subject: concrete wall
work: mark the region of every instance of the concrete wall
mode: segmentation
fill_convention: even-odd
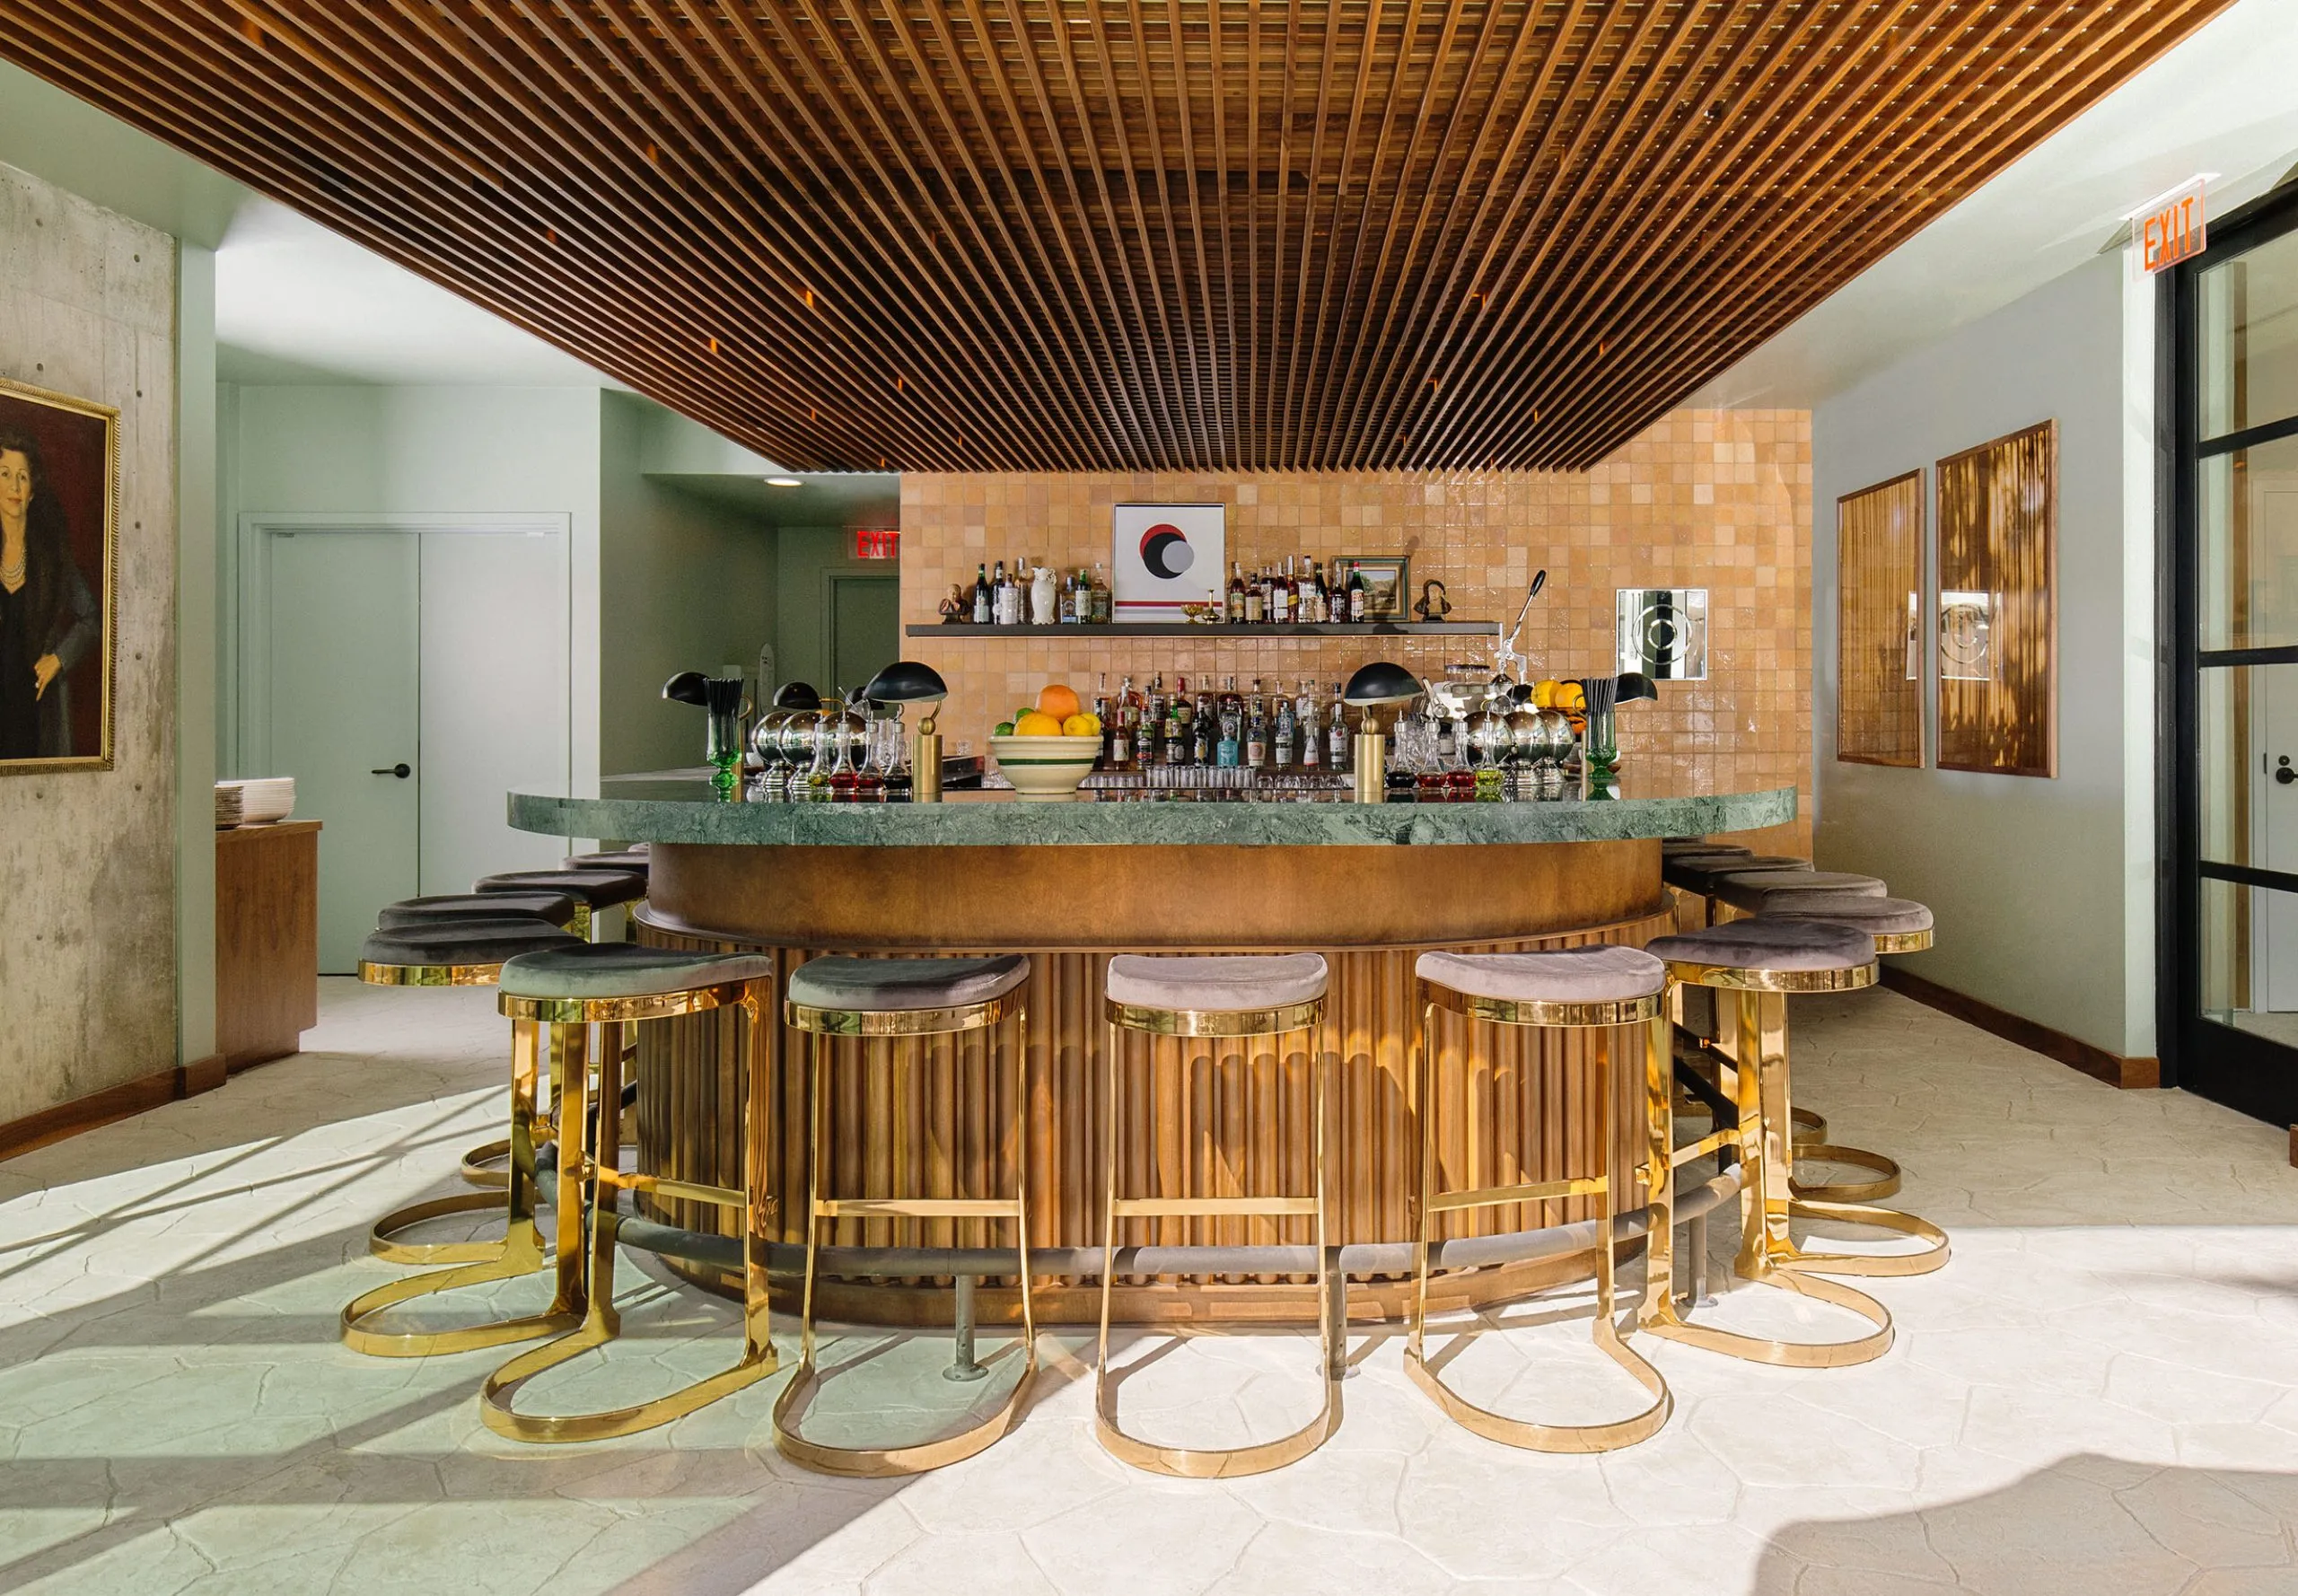
[[[600,394],[595,389],[330,386],[247,386],[226,391],[220,410],[229,424],[224,478],[230,521],[249,513],[551,513],[569,515],[572,528],[572,776],[576,794],[594,793],[600,768]],[[237,538],[228,535],[220,653],[228,672],[237,657]],[[226,750],[237,750],[236,723],[227,697]]]
[[[775,626],[776,535],[763,516],[662,485],[644,476],[645,443],[660,408],[635,395],[601,392],[601,469],[600,758],[604,774],[692,767],[702,762],[705,730],[700,710],[661,699],[660,686],[680,670],[739,665],[749,675]]]
[[[1938,948],[1908,961],[1914,973],[2121,1055],[2151,1056],[2152,838],[2151,613],[2153,592],[2148,430],[2148,386],[2147,355],[2131,348],[2125,328],[2129,285],[2120,257],[2102,258],[1883,370],[1813,412],[1813,640],[1817,863],[1883,876],[1897,891],[1930,904],[1938,920]],[[1924,469],[1927,520],[1936,531],[1932,464],[1946,455],[2052,417],[2058,421],[2058,776],[2043,779],[1838,763],[1835,759],[1838,592],[1836,500],[1913,468]],[[1935,718],[1926,695],[1926,758],[1935,759]]]
[[[113,770],[0,776],[0,902],[8,905],[8,933],[0,949],[0,1122],[173,1068],[176,1050],[176,607],[175,252],[172,240],[8,167],[0,173],[0,375],[111,405],[120,410]]]

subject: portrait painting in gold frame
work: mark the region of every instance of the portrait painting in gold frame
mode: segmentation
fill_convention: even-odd
[[[0,775],[109,769],[112,767],[118,411],[110,407],[0,379]]]

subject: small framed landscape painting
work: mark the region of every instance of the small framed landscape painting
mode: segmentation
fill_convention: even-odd
[[[1409,589],[1409,556],[1399,555],[1392,557],[1369,556],[1346,557],[1346,565],[1353,566],[1362,576],[1366,589],[1365,620],[1399,622],[1411,618],[1408,613]]]
[[[0,380],[0,775],[110,768],[112,763],[112,688],[118,413],[110,408]]]

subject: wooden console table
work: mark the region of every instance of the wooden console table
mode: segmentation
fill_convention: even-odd
[[[318,1022],[318,820],[291,820],[274,824],[219,830],[216,835],[216,1046],[231,1073],[299,1051],[300,1033]]]

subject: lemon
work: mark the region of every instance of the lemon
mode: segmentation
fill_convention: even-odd
[[[1557,693],[1560,684],[1553,679],[1542,679],[1534,684],[1532,704],[1535,708],[1543,709],[1556,707]]]
[[[1556,696],[1556,706],[1568,711],[1574,711],[1585,709],[1585,696],[1583,688],[1577,680],[1559,684]]]
[[[1013,734],[1021,737],[1051,736],[1061,735],[1063,724],[1052,715],[1039,711],[1031,710],[1018,717],[1013,725]]]
[[[1086,736],[1098,735],[1102,729],[1099,717],[1092,714],[1081,712],[1068,715],[1062,723],[1062,734],[1072,736]]]

